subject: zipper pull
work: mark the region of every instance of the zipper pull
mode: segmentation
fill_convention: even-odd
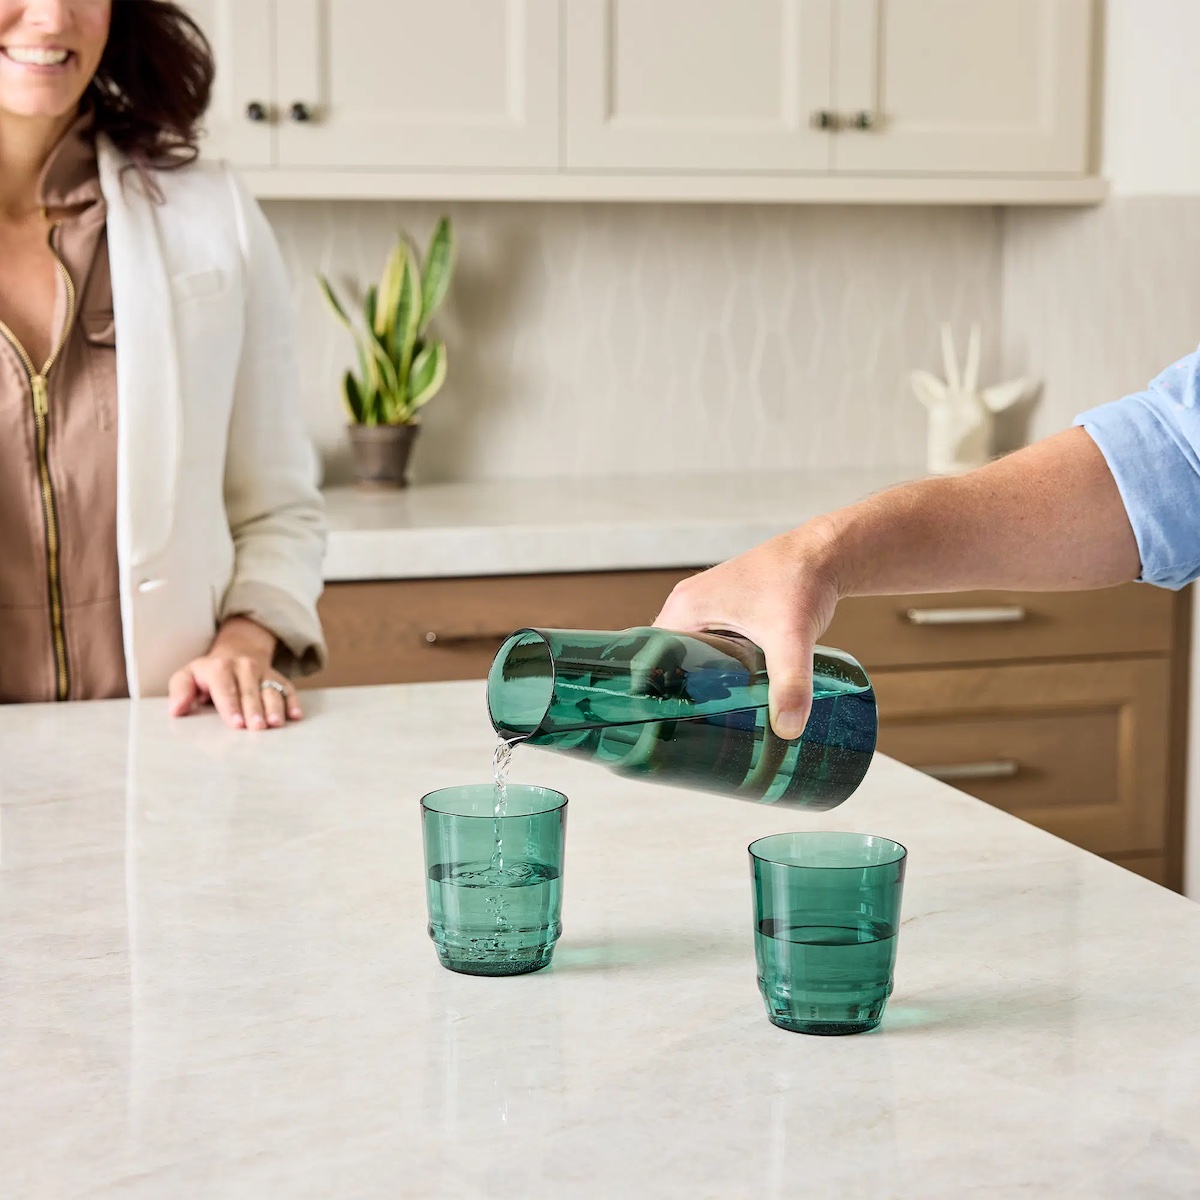
[[[48,405],[47,382],[44,374],[36,373],[31,378],[33,395],[34,408],[36,415],[45,417],[48,413]]]

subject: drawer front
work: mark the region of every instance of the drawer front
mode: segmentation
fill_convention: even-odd
[[[329,668],[305,682],[305,686],[329,687],[484,678],[497,649],[508,634],[524,626],[603,629],[618,629],[652,622],[674,584],[692,572],[672,570],[330,584],[319,605],[330,653]]]
[[[1168,653],[1171,649],[1176,598],[1170,591],[1134,584],[1094,592],[1062,593],[992,592],[850,598],[842,602],[823,641],[854,654],[868,669],[1132,654]]]
[[[880,750],[1082,847],[1101,854],[1162,853],[1167,837],[1170,670],[1167,660],[1149,659],[901,672],[879,672],[874,678],[880,709]]]

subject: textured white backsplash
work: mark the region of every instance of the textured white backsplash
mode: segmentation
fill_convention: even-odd
[[[325,460],[327,482],[349,478],[338,378],[353,359],[349,338],[326,310],[312,279],[318,269],[346,285],[374,280],[397,231],[406,227],[423,247],[439,212],[452,214],[461,252],[448,306],[436,324],[450,348],[450,382],[427,410],[412,476],[419,481],[703,470],[908,465],[924,462],[925,416],[904,378],[913,366],[941,371],[937,324],[952,319],[962,343],[973,319],[985,328],[984,380],[995,382],[1000,362],[1003,217],[994,209],[694,206],[269,202],[266,206],[299,291],[306,414]]]
[[[1031,440],[1069,425],[1075,414],[1142,388],[1166,366],[1197,348],[1200,328],[1200,197],[1115,198],[1098,208],[1085,210],[1009,210],[1004,219],[1003,282],[1004,363],[1009,374],[1029,373],[1045,380],[1044,394],[1029,426]]]

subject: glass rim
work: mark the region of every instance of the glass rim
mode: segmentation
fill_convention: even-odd
[[[486,702],[489,719],[495,731],[500,735],[508,734],[526,740],[537,735],[552,707],[557,683],[558,665],[552,652],[545,631],[527,626],[515,630],[505,638],[496,655],[496,659],[507,648],[515,649],[527,635],[532,635],[545,650],[549,663],[549,688],[546,701],[539,716],[537,724],[528,729],[517,729],[510,726],[498,724],[493,710],[491,690],[491,669],[485,682]]]
[[[435,789],[421,797],[420,806],[422,811],[464,820],[481,820],[492,822],[496,820],[494,813],[461,813],[437,807],[430,802],[435,798],[446,793],[461,792],[469,788],[481,788],[492,789],[493,785],[489,783],[450,785]],[[548,798],[558,798],[556,802],[530,812],[501,814],[499,821],[526,819],[559,811],[567,807],[569,801],[566,794],[553,788],[535,784],[512,783],[507,785],[509,790],[526,789],[545,793]]]
[[[754,840],[746,847],[752,858],[767,864],[807,871],[857,871],[894,865],[905,860],[908,855],[907,847],[891,838],[881,835],[843,830],[813,830],[785,832],[767,835]],[[798,837],[823,839],[828,836],[868,839],[890,845],[893,849],[891,856],[879,862],[862,862],[851,864],[808,864],[791,861],[786,862],[755,849],[764,843],[780,837]]]

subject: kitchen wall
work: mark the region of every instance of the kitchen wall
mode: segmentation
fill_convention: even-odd
[[[937,323],[950,318],[964,341],[971,320],[981,321],[987,335],[984,369],[994,379],[1000,352],[1002,217],[992,209],[478,204],[445,207],[455,219],[462,248],[450,305],[439,324],[451,347],[450,383],[428,410],[414,474],[418,481],[718,469],[780,469],[843,465],[921,464],[926,417],[904,381],[909,368],[940,368]],[[265,205],[299,290],[306,410],[333,483],[349,477],[336,381],[352,355],[347,337],[328,314],[311,279],[318,269],[347,284],[375,276],[400,226],[424,240],[442,208],[421,204],[276,202]]]
[[[1117,196],[1101,207],[1078,212],[1048,210],[1008,211],[1003,225],[1003,337],[1005,370],[1012,374],[1032,373],[1045,384],[1027,433],[1038,438],[1065,426],[1082,410],[1143,388],[1161,369],[1197,348],[1200,331],[1200,196]]]
[[[1195,286],[1200,260],[1200,73],[1195,70],[1195,47],[1200,44],[1200,4],[1194,0],[1107,0],[1104,9],[1102,172],[1111,184],[1112,198],[1100,208],[1083,210],[1011,209],[1003,220],[1003,283],[1004,364],[1007,371],[1034,374],[1045,381],[1044,393],[1028,432],[1037,437],[1061,428],[1080,410],[1144,387],[1163,367],[1195,349],[1200,340],[1200,289]]]

